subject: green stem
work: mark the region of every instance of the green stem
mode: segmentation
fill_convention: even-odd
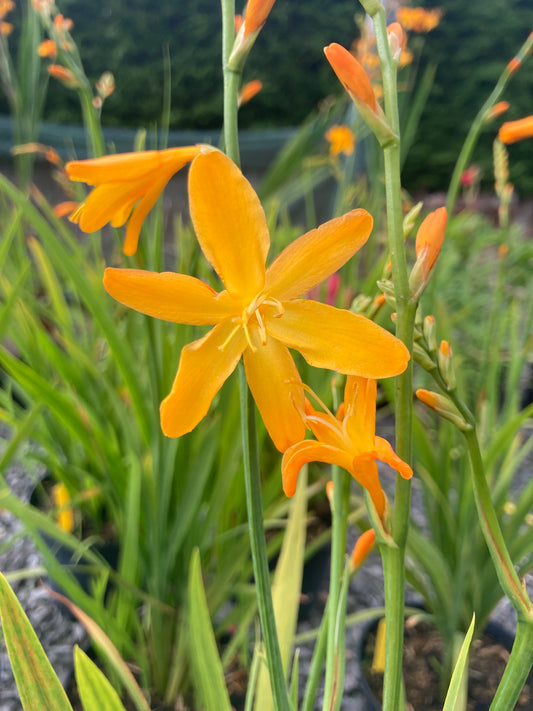
[[[502,678],[490,707],[490,711],[507,711],[515,707],[522,689],[526,681],[533,664],[533,619],[523,620],[519,616],[516,635],[512,650]]]
[[[290,711],[291,705],[285,681],[272,600],[266,545],[264,534],[261,483],[255,414],[255,405],[247,384],[243,363],[238,365],[241,413],[241,425],[247,510],[256,593],[274,704],[276,711]],[[234,27],[235,5],[234,0],[221,0],[222,17],[224,94],[224,137],[226,153],[236,164],[240,164],[238,136],[238,127],[237,98],[240,73],[228,69],[228,60],[234,41]]]
[[[401,203],[401,183],[400,128],[397,96],[396,65],[390,54],[384,9],[381,5],[373,15],[378,52],[381,59],[386,117],[397,140],[384,146],[384,161],[389,250],[391,257],[397,311],[396,333],[411,353],[413,345],[414,320],[416,308],[410,297],[403,231],[403,221]],[[396,711],[400,708],[402,672],[405,581],[405,553],[410,511],[410,482],[397,475],[394,509],[392,520],[392,534],[396,547],[381,545],[385,581],[386,633],[385,666],[383,700],[383,711]],[[399,456],[408,463],[412,461],[412,359],[408,367],[396,380],[395,422],[396,434],[396,449]]]
[[[499,99],[513,74],[508,64],[507,65],[490,95],[481,108],[471,125],[454,168],[448,191],[446,207],[448,215],[452,215],[457,199],[460,183],[460,179],[470,160],[480,134],[487,120],[487,114]],[[531,33],[520,49],[515,58],[520,63],[526,58],[533,46],[533,37]]]
[[[332,517],[332,533],[330,578],[327,614],[328,619],[327,625],[326,669],[323,705],[324,711],[332,711],[339,708],[341,699],[344,680],[344,627],[339,634],[337,628],[337,617],[340,598],[346,546],[347,521],[349,502],[349,479],[340,467],[332,466],[333,494]]]
[[[240,166],[240,154],[238,136],[238,105],[237,98],[241,73],[230,69],[227,64],[233,46],[235,35],[234,27],[235,9],[235,0],[221,0],[222,20],[222,60],[224,95],[224,103],[223,107],[224,115],[224,136],[225,152],[236,164]]]
[[[274,703],[276,711],[290,711],[291,707],[285,682],[275,620],[271,591],[263,523],[263,514],[261,492],[261,482],[255,414],[255,405],[248,388],[243,362],[238,365],[239,379],[245,486],[252,558],[260,620],[262,629]]]

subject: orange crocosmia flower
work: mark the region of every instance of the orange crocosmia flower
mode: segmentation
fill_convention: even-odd
[[[249,82],[243,86],[239,92],[238,99],[238,103],[239,107],[248,102],[261,91],[263,85],[261,81],[256,79]]]
[[[265,23],[268,16],[274,4],[275,0],[249,0],[246,6],[243,23],[244,29],[244,38],[259,31]]]
[[[415,250],[416,249],[417,260],[423,260],[426,274],[430,272],[434,265],[439,255],[443,243],[447,221],[447,212],[445,207],[442,207],[427,215],[421,224],[417,233]]]
[[[337,156],[341,153],[348,155],[353,154],[355,146],[355,137],[348,125],[334,125],[329,128],[325,135],[326,140],[330,143],[330,154],[333,156]]]
[[[397,19],[406,30],[410,30],[416,33],[425,33],[429,32],[438,26],[443,14],[443,10],[439,8],[427,9],[419,7],[412,8],[406,7],[402,7],[397,10]]]
[[[46,39],[41,42],[38,48],[38,54],[40,57],[55,58],[57,55],[57,46],[55,42],[50,39]]]
[[[11,0],[0,0],[0,19],[5,18],[15,7],[15,3]]]
[[[344,403],[340,407],[336,417],[332,413],[315,411],[307,400],[304,419],[306,424],[312,431],[317,440],[307,439],[296,443],[285,451],[282,461],[283,488],[286,495],[291,496],[295,493],[298,474],[303,465],[314,461],[337,465],[348,471],[368,492],[379,516],[383,520],[386,508],[386,498],[380,484],[376,460],[385,462],[395,469],[405,478],[411,478],[412,468],[397,456],[388,441],[375,435],[375,421],[377,385],[376,380],[352,375],[348,377],[345,389]]]
[[[304,408],[303,387],[289,348],[295,348],[313,366],[374,377],[391,376],[405,369],[409,355],[403,344],[388,332],[361,316],[300,297],[337,270],[366,242],[372,228],[372,217],[363,209],[354,210],[307,233],[288,246],[266,270],[265,265],[270,239],[265,215],[259,199],[236,165],[220,151],[201,152],[193,161],[189,173],[189,195],[191,219],[202,251],[226,288],[219,293],[197,278],[177,273],[157,273],[132,269],[106,269],[104,285],[109,294],[120,302],[145,314],[176,323],[214,326],[207,334],[182,350],[178,371],[170,393],[161,404],[161,425],[166,436],[177,437],[191,431],[206,414],[215,395],[243,357],[248,383],[268,431],[279,451],[304,438],[305,429],[300,413]]]
[[[0,33],[1,35],[6,37],[10,35],[12,33],[13,29],[13,24],[8,22],[2,21],[0,21]]]
[[[74,181],[81,181],[96,187],[71,218],[85,232],[94,232],[109,223],[114,227],[120,227],[129,220],[123,249],[125,254],[131,255],[136,252],[142,223],[172,176],[193,159],[201,151],[201,146],[193,146],[154,151],[119,154],[88,160],[68,162],[65,167],[68,177]]]
[[[526,138],[533,137],[533,115],[532,115],[519,120],[504,123],[499,130],[498,137],[504,144],[511,144]]]

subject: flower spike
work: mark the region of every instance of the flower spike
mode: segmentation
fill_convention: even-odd
[[[402,343],[388,332],[361,316],[300,297],[340,268],[367,240],[372,228],[372,217],[364,210],[356,209],[305,234],[287,247],[266,270],[265,266],[270,240],[265,214],[257,196],[236,165],[220,151],[199,152],[193,161],[189,173],[190,215],[203,253],[226,287],[218,293],[199,279],[183,274],[151,272],[131,269],[106,269],[104,285],[109,294],[120,302],[145,314],[176,323],[213,326],[208,333],[182,350],[178,371],[170,393],[161,404],[161,425],[166,436],[177,437],[191,431],[206,414],[215,395],[243,357],[248,383],[270,436],[280,452],[304,438],[305,430],[301,415],[304,410],[304,390],[289,348],[298,350],[311,365],[367,377],[388,377],[404,371],[410,354]]]

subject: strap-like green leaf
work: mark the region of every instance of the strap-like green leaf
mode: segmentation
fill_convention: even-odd
[[[41,645],[33,628],[15,595],[4,576],[0,573],[0,615],[6,645],[24,711],[73,711],[68,698]]]
[[[195,549],[192,554],[189,572],[188,594],[190,643],[192,667],[196,687],[206,711],[231,711],[231,705],[224,679],[224,674],[211,624],[201,573],[199,550]]]
[[[464,689],[464,675],[468,668],[468,653],[474,630],[475,624],[475,613],[472,620],[461,647],[452,676],[444,704],[443,711],[457,711],[462,707],[457,705],[461,689]]]
[[[117,693],[103,673],[89,657],[76,645],[74,650],[75,668],[75,676],[79,694],[85,711],[125,711],[123,706]]]

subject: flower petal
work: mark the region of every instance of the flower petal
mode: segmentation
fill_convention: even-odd
[[[270,239],[264,211],[258,198],[252,187],[232,161],[219,151],[200,154],[193,162],[189,173],[189,189],[191,218],[202,250],[232,295],[250,299],[261,291],[264,284],[266,256],[270,245]]]
[[[355,376],[348,376],[346,384],[344,401],[345,411],[344,422],[349,439],[353,442],[355,451],[364,451],[374,449],[376,410],[377,380]]]
[[[400,340],[373,322],[359,315],[306,299],[283,303],[284,310],[283,315],[276,317],[266,313],[265,323],[268,333],[289,347],[298,350],[311,365],[348,374],[359,375],[369,378],[383,378],[399,374],[405,370],[409,357],[409,352]]]
[[[85,232],[93,232],[102,228],[106,223],[110,222],[116,227],[123,225],[126,221],[134,205],[143,195],[146,189],[144,183],[128,182],[124,183],[113,183],[97,186],[89,195],[86,200],[71,219],[79,224],[80,229]]]
[[[163,401],[160,408],[161,426],[165,435],[169,437],[178,437],[193,430],[207,413],[214,397],[225,381],[234,370],[246,346],[246,341],[242,328],[230,339],[234,324],[225,322],[216,326],[205,336],[183,348],[177,374],[170,393]]]
[[[123,249],[124,254],[131,256],[136,253],[141,228],[145,218],[155,204],[161,193],[171,177],[164,174],[162,178],[154,183],[136,207],[128,224]]]
[[[189,146],[191,147],[172,148],[160,151],[148,151],[117,154],[94,159],[79,161],[72,161],[66,164],[65,169],[69,178],[74,181],[80,181],[92,185],[98,185],[116,182],[134,182],[151,173],[157,177],[162,169],[168,170],[171,165],[171,174],[178,171],[194,158],[201,150],[202,146]]]
[[[291,445],[305,438],[305,426],[300,414],[304,409],[304,392],[298,371],[287,348],[274,339],[269,339],[262,345],[257,328],[251,328],[250,334],[255,351],[249,348],[244,352],[244,361],[248,383],[269,434],[278,450],[283,452]]]
[[[397,455],[388,441],[376,435],[374,444],[378,459],[386,463],[401,474],[402,477],[409,480],[413,474],[412,468]]]
[[[171,272],[157,273],[143,270],[107,268],[104,273],[104,287],[111,296],[121,303],[145,314],[168,321],[184,324],[199,325],[211,325],[231,316],[229,300],[218,300],[216,292],[209,286],[200,280],[190,276]]]
[[[366,210],[356,209],[342,216],[331,220],[305,234],[290,244],[271,265],[267,271],[265,288],[271,296],[281,299],[293,299],[307,292],[343,266],[348,260],[367,240],[373,227],[373,219]]]
[[[376,456],[376,452],[368,452],[354,457],[350,471],[355,480],[359,482],[368,492],[373,502],[379,516],[382,518],[385,510],[385,496],[380,484],[378,470],[375,460]]]
[[[288,497],[293,496],[296,490],[296,484],[298,475],[303,465],[314,461],[337,465],[351,472],[352,458],[346,451],[312,440],[304,440],[295,444],[285,451],[282,460],[282,472],[283,490]]]

